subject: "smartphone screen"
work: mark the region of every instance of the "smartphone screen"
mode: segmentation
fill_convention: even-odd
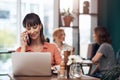
[[[27,44],[30,45],[30,38],[29,33],[26,38],[27,38]]]

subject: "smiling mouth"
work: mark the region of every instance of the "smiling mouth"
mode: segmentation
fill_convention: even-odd
[[[31,37],[35,37],[36,35],[37,34],[32,34]]]

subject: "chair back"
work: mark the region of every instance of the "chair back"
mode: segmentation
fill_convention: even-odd
[[[93,58],[97,51],[99,47],[100,46],[96,43],[90,43],[88,46],[87,56],[88,57],[86,58],[91,60]]]
[[[117,51],[116,60],[117,64],[119,64],[120,66],[120,48],[118,52]]]

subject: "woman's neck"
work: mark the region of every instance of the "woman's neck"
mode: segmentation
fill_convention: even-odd
[[[63,46],[63,42],[56,42],[58,41],[54,42],[57,44],[59,48],[62,48]]]
[[[32,40],[31,42],[31,46],[38,46],[42,45],[42,44],[39,38],[35,40]]]
[[[33,49],[31,50],[38,52],[42,50],[43,46],[43,45],[40,40],[41,39],[36,39],[38,40],[32,40],[32,44],[29,46]]]

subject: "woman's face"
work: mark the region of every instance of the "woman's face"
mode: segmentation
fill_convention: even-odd
[[[37,25],[33,26],[29,26],[31,27],[26,26],[26,29],[31,39],[36,40],[34,39],[40,38],[40,31],[42,26],[40,25]]]
[[[59,33],[56,37],[56,41],[63,42],[65,39],[65,33],[63,31]]]
[[[97,41],[97,37],[95,33],[93,33],[93,37],[94,41],[98,42]]]

